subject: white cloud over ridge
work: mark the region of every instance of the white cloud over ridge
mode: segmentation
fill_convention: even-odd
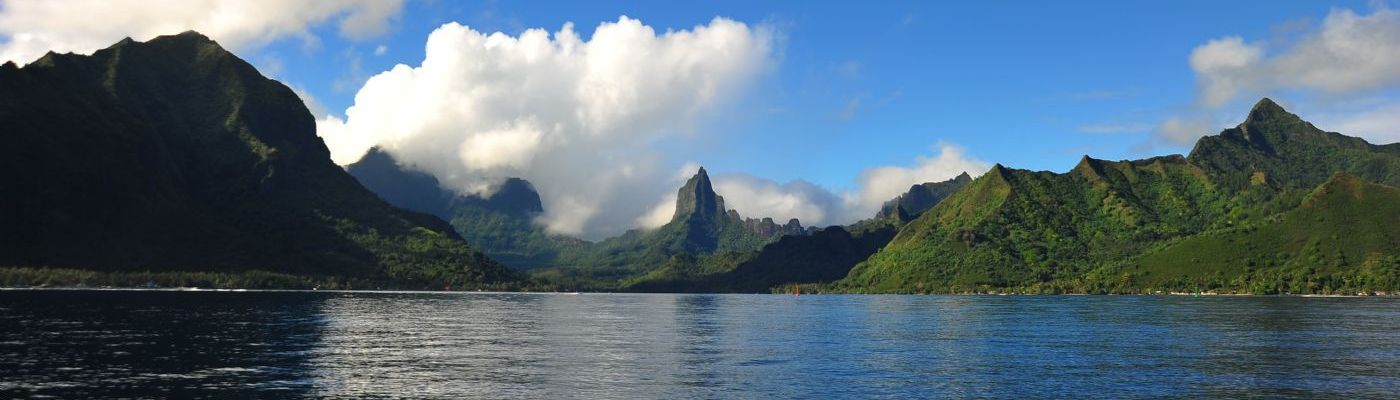
[[[547,213],[542,220],[553,232],[596,238],[631,229],[653,201],[674,190],[659,171],[668,159],[651,145],[662,137],[695,134],[704,120],[740,94],[772,63],[772,32],[721,17],[690,29],[660,32],[634,19],[623,17],[614,22],[600,24],[586,42],[570,23],[552,34],[542,29],[529,29],[517,36],[482,32],[452,22],[431,32],[426,44],[426,57],[419,66],[398,65],[367,80],[343,119],[327,115],[318,121],[318,132],[330,147],[334,160],[342,165],[357,160],[370,146],[383,146],[402,161],[434,174],[448,186],[466,192],[480,192],[493,180],[515,175],[534,182],[540,189]]]
[[[344,0],[322,1],[248,0],[81,0],[59,1],[29,0],[4,0],[0,5],[0,62],[11,61],[21,64],[31,62],[49,51],[87,53],[106,47],[125,37],[144,41],[160,35],[196,30],[233,49],[256,47],[290,35],[313,43],[317,39],[308,31],[313,25],[337,20],[340,34],[346,37],[360,39],[383,33],[402,10],[403,0]]]
[[[859,177],[859,190],[854,193],[846,194],[847,204],[859,215],[868,216],[876,212],[885,201],[905,192],[914,184],[949,180],[964,172],[976,177],[992,167],[984,161],[968,158],[963,148],[951,144],[941,143],[936,146],[937,155],[932,157],[921,157],[917,159],[915,165],[907,167],[891,166],[880,167],[867,170]]]
[[[714,178],[715,191],[724,197],[727,208],[738,209],[743,217],[750,218],[771,217],[780,224],[795,217],[807,225],[818,225],[835,221],[843,222],[845,210],[842,198],[819,186],[806,181],[798,180],[780,184],[773,181],[742,174],[724,174]]]
[[[1195,49],[1190,56],[1190,65],[1197,75],[1201,86],[1200,99],[1206,106],[1217,107],[1242,94],[1259,94],[1284,89],[1314,90],[1329,94],[1342,94],[1367,91],[1400,84],[1400,11],[1382,8],[1369,15],[1360,15],[1348,9],[1334,9],[1327,16],[1319,29],[1306,35],[1290,47],[1267,56],[1265,44],[1247,43],[1237,35],[1210,41]]]

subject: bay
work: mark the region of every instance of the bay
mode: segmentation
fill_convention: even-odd
[[[410,397],[465,398],[1389,398],[1400,392],[1400,298],[1367,298],[1127,296],[853,296],[355,292],[231,292],[59,290],[0,290],[0,397],[347,398]]]

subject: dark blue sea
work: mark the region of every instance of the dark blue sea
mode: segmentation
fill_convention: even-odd
[[[1009,398],[1397,398],[1400,394],[1400,298],[1084,296],[1016,297],[986,296],[872,296],[551,294],[324,292],[217,292],[0,290],[0,398],[301,398]]]

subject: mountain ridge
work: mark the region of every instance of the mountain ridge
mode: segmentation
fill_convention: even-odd
[[[1183,290],[1208,283],[1199,275],[1189,275],[1177,280],[1153,280],[1162,287],[1133,286],[1142,255],[1182,240],[1207,234],[1267,225],[1279,215],[1298,209],[1307,194],[1339,173],[1387,187],[1400,173],[1400,157],[1363,140],[1320,130],[1266,98],[1255,105],[1241,125],[1201,139],[1189,156],[1170,155],[1137,160],[1107,161],[1084,156],[1074,168],[1064,174],[1011,169],[997,164],[988,172],[902,228],[886,247],[858,266],[833,289],[868,292],[971,292],[1001,290],[1053,293],[1139,292],[1146,290]],[[1219,290],[1248,291],[1249,281],[1234,281],[1234,286],[1218,286]],[[1381,260],[1398,250],[1380,248]],[[1315,288],[1320,291],[1339,290],[1339,286]],[[1167,268],[1154,267],[1159,275]]]
[[[201,34],[190,32],[139,42],[127,39],[89,55],[50,53],[28,65],[0,68],[0,123],[8,145],[0,151],[0,185],[6,193],[25,193],[0,200],[0,265],[80,268],[106,272],[167,271],[238,273],[261,271],[333,281],[421,288],[425,286],[479,287],[514,281],[518,278],[465,244],[442,220],[386,205],[331,162],[328,149],[315,133],[314,118],[291,89],[260,74],[255,68]]]

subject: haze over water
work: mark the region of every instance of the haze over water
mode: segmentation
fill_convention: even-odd
[[[1384,398],[1400,391],[1400,299],[1380,298],[1056,296],[1052,297],[693,295],[253,292],[0,291],[0,397],[58,396],[66,398],[140,396],[201,397],[280,397],[705,398],[920,397],[1083,398],[1208,397],[1223,398]]]

